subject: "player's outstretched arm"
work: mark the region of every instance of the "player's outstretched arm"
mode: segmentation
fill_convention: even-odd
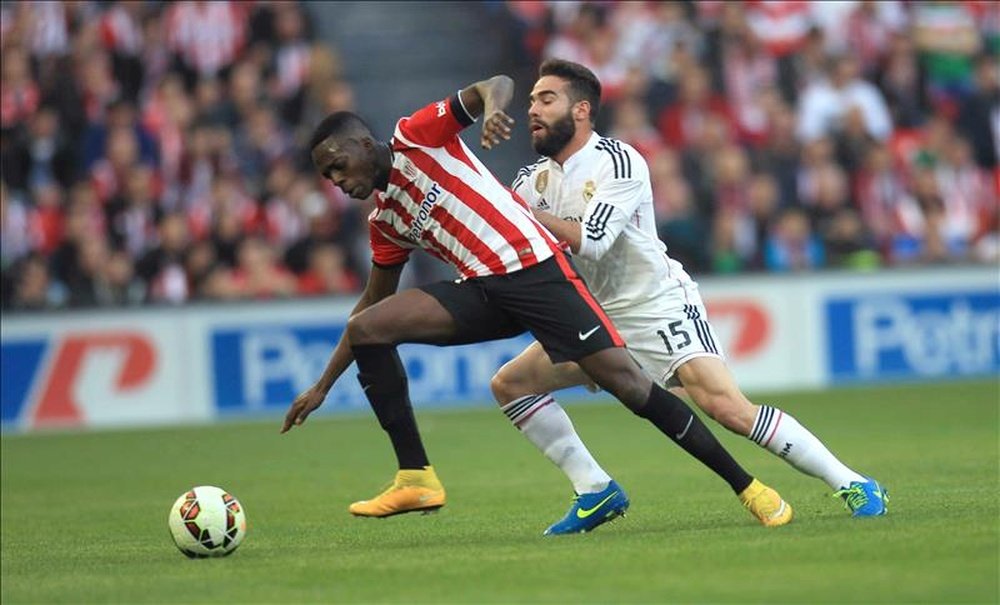
[[[460,92],[460,100],[471,118],[476,119],[481,115],[485,116],[480,142],[483,148],[490,149],[502,141],[510,138],[511,130],[514,120],[504,112],[512,100],[514,89],[514,81],[506,75],[496,75],[489,79],[477,82],[466,87]]]
[[[291,405],[285,417],[280,433],[285,433],[294,426],[301,425],[314,410],[321,406],[331,388],[353,361],[353,357],[345,329],[322,375],[315,385],[298,395]],[[388,267],[373,266],[364,291],[351,313],[353,316],[396,292],[404,264]]]

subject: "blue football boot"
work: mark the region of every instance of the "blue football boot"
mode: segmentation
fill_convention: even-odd
[[[843,499],[848,509],[852,511],[852,517],[868,517],[884,515],[887,511],[888,492],[874,479],[869,478],[866,482],[853,481],[847,488],[839,490],[832,495]]]
[[[589,532],[602,524],[624,515],[630,503],[626,493],[613,479],[604,490],[596,493],[582,494],[575,497],[572,505],[565,516],[545,530],[544,535],[556,535],[582,533]]]

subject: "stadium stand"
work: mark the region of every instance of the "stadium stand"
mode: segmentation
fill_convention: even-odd
[[[599,130],[635,145],[650,163],[660,231],[672,254],[697,274],[842,268],[858,270],[929,263],[998,263],[998,188],[1000,11],[993,2],[906,2],[846,3],[775,2],[529,2],[482,3],[482,9],[510,13],[496,23],[517,26],[518,55],[527,65],[554,54],[590,65],[606,85]],[[317,40],[304,5],[286,2],[17,2],[0,7],[0,124],[2,305],[5,310],[152,304],[356,293],[367,271],[365,208],[314,176],[302,147],[312,125],[331,110],[355,108],[355,88],[339,50]]]

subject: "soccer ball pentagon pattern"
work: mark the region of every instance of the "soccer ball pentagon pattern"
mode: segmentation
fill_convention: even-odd
[[[170,511],[168,523],[171,534],[178,549],[189,558],[223,557],[231,554],[242,542],[246,534],[246,519],[245,510],[240,502],[233,496],[222,489],[212,486],[197,486],[181,495],[175,502]]]

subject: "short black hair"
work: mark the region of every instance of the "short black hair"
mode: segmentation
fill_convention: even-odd
[[[602,88],[597,76],[588,68],[578,63],[560,59],[552,58],[543,62],[539,68],[539,77],[554,76],[566,80],[569,84],[569,93],[571,101],[575,103],[584,100],[588,101],[591,107],[590,116],[591,122],[595,121],[599,111]]]
[[[338,137],[351,134],[371,134],[371,130],[367,123],[358,115],[349,111],[338,111],[329,115],[316,126],[309,140],[308,147],[310,151],[329,137],[333,136]]]

